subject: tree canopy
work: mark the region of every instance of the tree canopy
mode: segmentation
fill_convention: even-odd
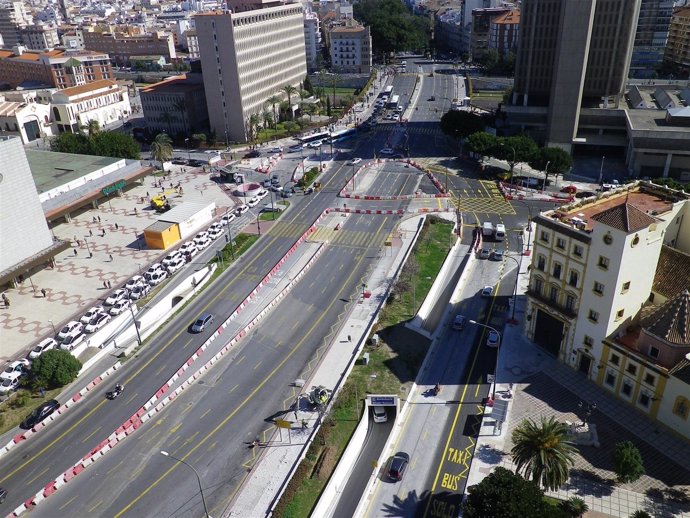
[[[540,149],[538,153],[534,155],[531,159],[527,160],[530,166],[535,169],[540,170],[545,172],[547,179],[549,175],[562,175],[568,171],[572,166],[572,158],[569,153],[559,148],[547,147]]]
[[[70,383],[76,378],[83,364],[70,353],[59,349],[47,350],[32,362],[31,374],[33,383],[38,387],[44,387],[49,389],[61,387]]]
[[[129,135],[118,132],[104,131],[96,131],[94,126],[89,131],[89,136],[82,133],[62,133],[54,137],[50,141],[51,151],[76,154],[103,156],[116,158],[139,159],[140,148],[136,141]]]
[[[636,446],[630,441],[624,441],[616,444],[613,454],[613,461],[618,480],[624,483],[632,482],[640,478],[645,472],[643,461],[640,453]]]
[[[150,154],[153,159],[161,163],[161,169],[163,169],[163,163],[171,159],[173,155],[173,151],[172,140],[168,134],[164,133],[159,133],[154,139],[150,147]]]
[[[427,18],[413,15],[399,0],[361,0],[354,4],[354,17],[371,28],[372,42],[375,51],[382,52],[393,52],[419,50],[429,47],[431,36],[431,21]]]
[[[463,517],[468,518],[509,518],[542,517],[549,516],[548,506],[543,499],[544,493],[537,485],[502,467],[497,467],[490,475],[486,477],[478,484],[468,488],[469,495],[463,505]]]
[[[440,122],[441,130],[448,135],[457,138],[465,138],[474,133],[484,131],[486,125],[484,120],[481,116],[465,111],[451,110],[443,115]]]

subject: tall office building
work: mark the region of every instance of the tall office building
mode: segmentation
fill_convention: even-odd
[[[248,121],[251,115],[261,113],[267,100],[274,95],[281,95],[281,89],[288,85],[297,86],[307,74],[302,4],[296,3],[283,3],[273,1],[259,4],[227,4],[233,12],[215,12],[198,14],[195,18],[210,124],[220,139],[225,136],[226,141],[246,142],[248,135]]]
[[[670,24],[673,11],[674,0],[642,0],[635,37],[630,68],[630,77],[649,78],[654,77],[654,72],[661,67],[668,37]]]
[[[581,107],[616,107],[623,98],[641,0],[524,0],[522,4],[520,38],[516,65],[513,104],[524,106],[548,106],[548,111],[544,139],[547,145],[571,151],[576,135]]]

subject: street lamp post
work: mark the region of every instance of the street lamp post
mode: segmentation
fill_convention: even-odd
[[[547,161],[544,171],[544,179],[542,189],[542,191],[545,191],[548,174],[548,168],[550,164],[550,161]]]
[[[190,464],[189,464],[183,460],[176,457],[170,454],[166,451],[161,450],[160,453],[162,455],[170,458],[189,467],[195,473],[198,483],[203,504],[206,518],[210,518],[207,507],[204,495],[200,476],[196,469]]]
[[[468,321],[472,324],[484,327],[495,332],[498,337],[498,344],[497,349],[496,362],[494,372],[494,380],[492,392],[492,400],[495,400],[495,395],[497,380],[498,362],[499,360],[501,344],[502,340],[501,333],[493,327],[473,320]]]
[[[133,322],[135,329],[136,332],[138,345],[142,345],[142,341],[138,326],[136,320],[135,315],[133,311],[133,305],[135,304],[130,304],[129,307],[130,312],[132,316]]]
[[[57,335],[57,332],[55,327],[53,321],[49,319],[48,321],[51,325],[55,335]]]
[[[586,426],[589,418],[593,412],[597,407],[597,403],[587,403],[579,400],[578,407],[581,412],[584,412],[582,426]]]
[[[514,257],[507,255],[504,256],[516,262],[517,268],[516,279],[514,287],[513,296],[512,313],[511,317],[508,322],[513,325],[515,325],[518,323],[515,317],[516,300],[517,294],[517,290],[520,272],[521,267],[522,255],[520,255],[520,262]]]
[[[191,159],[189,147],[188,142],[189,142],[189,138],[185,138],[184,140],[188,157],[188,164],[190,160]]]

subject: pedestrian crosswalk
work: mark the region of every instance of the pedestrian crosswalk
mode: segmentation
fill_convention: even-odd
[[[443,134],[439,127],[419,127],[411,125],[401,126],[398,123],[392,124],[380,124],[376,126],[374,131],[377,132],[405,131],[410,134],[423,135],[431,135],[435,136]]]
[[[383,245],[385,238],[384,233],[377,233],[340,229],[336,231],[334,225],[318,227],[316,232],[311,235],[309,241],[326,242],[332,245],[337,245],[358,248],[367,248],[371,246],[378,247]]]

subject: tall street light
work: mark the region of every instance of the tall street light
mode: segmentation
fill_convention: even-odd
[[[516,299],[517,295],[517,290],[520,272],[521,267],[522,255],[520,255],[520,262],[514,257],[510,256],[506,254],[505,257],[510,259],[516,262],[517,268],[516,279],[514,287],[513,296],[512,313],[511,317],[508,321],[511,325],[515,325],[519,323],[515,318]]]
[[[203,504],[206,518],[210,518],[204,496],[201,480],[198,472],[194,467],[183,460],[169,454],[168,452],[161,450],[160,453],[162,455],[170,458],[178,462],[183,464],[192,469],[196,476],[198,483]]]
[[[492,400],[495,401],[495,393],[497,381],[498,362],[500,354],[500,350],[502,339],[501,333],[491,326],[478,322],[474,320],[469,320],[470,324],[478,325],[493,331],[497,334],[498,338],[496,361],[494,372],[494,382],[492,392]]]
[[[49,319],[48,321],[51,325],[54,332],[54,335],[57,335],[57,332],[55,327],[53,321]]]
[[[190,153],[189,146],[188,144],[190,139],[189,138],[185,138],[184,140],[187,152],[188,158],[188,164],[190,160]]]
[[[528,224],[527,222],[528,239],[526,245],[526,249],[523,255],[529,256],[531,252],[530,251],[531,238],[532,228],[532,219],[531,206],[524,201],[520,200],[513,199],[511,201],[523,204],[527,208],[528,212]]]

